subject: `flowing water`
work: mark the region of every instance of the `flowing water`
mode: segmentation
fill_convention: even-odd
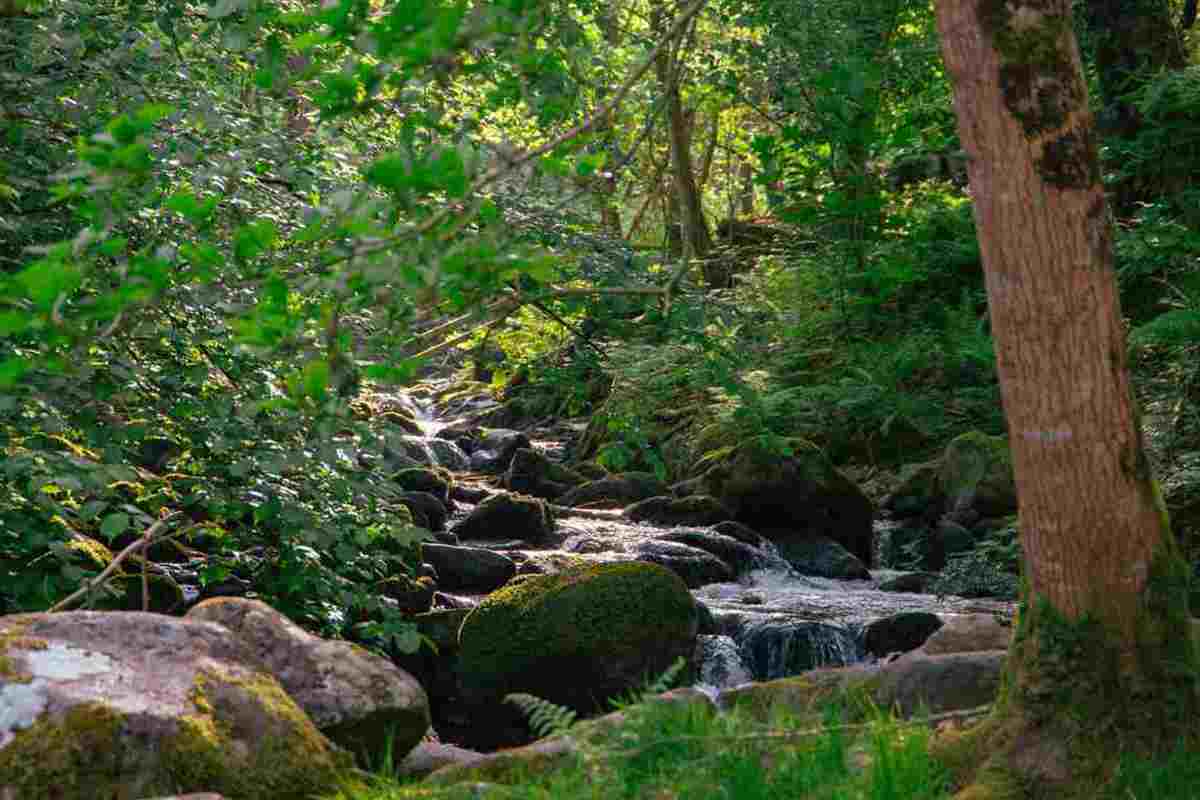
[[[864,659],[860,633],[865,623],[900,612],[925,611],[943,616],[970,613],[1012,614],[1011,602],[880,591],[879,584],[901,573],[887,570],[872,570],[872,580],[838,580],[799,575],[768,545],[759,549],[758,567],[730,582],[709,584],[692,591],[695,597],[711,611],[716,633],[701,636],[698,645],[700,686],[710,690],[795,674],[818,667],[847,665]],[[552,572],[577,559],[604,562],[635,559],[638,544],[681,529],[629,522],[615,511],[588,511],[586,516],[561,515],[556,523],[562,542],[554,549],[533,549],[523,542],[461,542],[510,553]],[[460,471],[470,460],[453,444],[436,438],[436,433],[454,420],[438,419],[430,404],[416,399],[409,409],[427,435],[404,437],[433,464]],[[528,433],[536,448],[552,458],[560,458],[564,448],[560,439]],[[460,502],[449,523],[450,527],[470,513],[474,506]]]

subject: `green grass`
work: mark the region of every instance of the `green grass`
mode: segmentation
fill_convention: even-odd
[[[456,798],[481,796],[519,800],[604,800],[711,798],[739,800],[931,800],[949,797],[944,769],[928,754],[929,730],[923,725],[898,722],[880,713],[863,725],[843,725],[839,713],[830,710],[823,724],[777,716],[765,725],[737,712],[714,715],[696,704],[654,703],[627,709],[628,721],[617,730],[589,737],[578,755],[556,771],[540,774],[509,774],[502,785],[493,784],[481,795],[473,782],[447,786],[400,782],[380,775],[369,789],[344,792],[336,800],[405,800],[409,798]]]

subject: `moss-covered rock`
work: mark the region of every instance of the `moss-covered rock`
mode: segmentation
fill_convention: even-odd
[[[708,526],[732,520],[733,513],[716,498],[704,494],[679,498],[667,496],[647,498],[628,507],[624,513],[627,518],[636,522],[643,521],[665,526]]]
[[[386,659],[353,644],[314,637],[263,602],[239,598],[223,598],[203,601],[188,613],[188,619],[216,622],[233,632],[254,653],[255,662],[265,665],[323,733],[334,741],[366,759],[378,758],[381,745],[391,737],[394,758],[399,761],[421,740],[428,730],[430,719],[427,694],[412,677]]]
[[[622,507],[650,498],[667,494],[667,486],[653,473],[635,471],[599,477],[575,488],[563,495],[557,502],[569,506],[610,507],[615,508]]]
[[[351,765],[349,757],[329,742],[269,673],[263,672],[243,643],[219,625],[137,612],[71,612],[62,614],[34,614],[0,618],[0,655],[22,681],[0,681],[0,782],[18,799],[90,800],[100,797],[139,797],[206,790],[248,800],[296,800],[336,791]]]
[[[412,467],[399,470],[392,476],[394,481],[400,485],[405,490],[417,492],[426,492],[433,495],[444,504],[448,503],[450,499],[450,493],[454,484],[453,475],[443,468]]]
[[[516,449],[503,479],[504,486],[511,491],[531,496],[554,500],[565,494],[571,489],[586,483],[586,479],[581,475],[551,460],[536,450],[525,448]]]
[[[530,576],[489,596],[464,620],[460,634],[460,677],[465,696],[477,703],[496,702],[509,692],[526,692],[587,712],[599,709],[611,698],[638,687],[667,669],[678,657],[689,658],[694,649],[698,623],[695,602],[681,579],[658,565],[636,562],[584,566],[555,575]]]
[[[516,494],[501,493],[491,496],[480,503],[467,517],[454,527],[453,532],[463,540],[522,540],[535,543],[544,543],[552,537],[554,530],[554,521],[542,499]]]
[[[871,576],[865,564],[857,557],[837,542],[825,536],[816,535],[766,531],[765,535],[773,539],[780,555],[800,574],[837,579],[850,579],[869,580]]]
[[[984,517],[1005,516],[1016,512],[1016,489],[1010,453],[1006,438],[973,431],[961,435],[950,442],[939,460],[907,467],[902,474],[901,482],[883,502],[884,507],[899,515],[920,515],[934,519],[947,512],[973,511]]]
[[[758,530],[785,530],[824,535],[837,542],[868,566],[872,560],[872,534],[873,504],[857,486],[838,471],[818,448],[808,442],[793,439],[786,442],[787,452],[768,450],[756,441],[737,446],[703,475],[704,492],[715,497],[736,514],[736,519]]]

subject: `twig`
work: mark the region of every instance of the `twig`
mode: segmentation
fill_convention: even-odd
[[[97,577],[89,581],[69,596],[49,609],[50,613],[61,611],[73,605],[78,599],[91,593],[107,581],[126,559],[139,550],[145,550],[168,524],[182,513],[177,511],[169,514],[148,528],[143,535],[123,549]],[[143,602],[147,596],[146,587],[147,579],[145,574],[146,564],[143,554]]]

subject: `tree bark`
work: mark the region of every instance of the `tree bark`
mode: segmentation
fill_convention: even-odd
[[[1176,734],[1197,709],[1195,658],[1189,639],[1187,568],[1179,556],[1144,449],[1126,361],[1126,348],[1112,255],[1112,222],[1101,184],[1095,133],[1067,0],[937,0],[937,18],[944,60],[952,82],[960,135],[970,158],[969,172],[1016,483],[1026,583],[1019,626],[1010,652],[1008,685],[997,715],[1008,726],[1006,764],[1021,773],[1023,784],[1072,782],[1085,767],[1066,742],[1093,735],[1100,752],[1112,755],[1127,736],[1153,743]]]
[[[684,257],[703,258],[711,248],[712,241],[704,215],[691,154],[691,126],[681,100],[678,63],[665,51],[656,58],[656,74],[664,96],[668,114],[671,159],[675,191],[679,206],[683,252]],[[662,27],[664,18],[661,10],[657,5],[652,12],[652,28]]]

